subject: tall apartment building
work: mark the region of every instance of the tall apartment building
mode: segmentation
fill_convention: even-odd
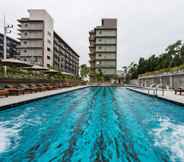
[[[89,32],[89,40],[90,44],[89,48],[90,52],[89,54],[90,58],[90,71],[91,69],[90,76],[91,80],[95,79],[95,73],[97,73],[100,71],[102,72],[105,77],[110,78],[116,74],[117,60],[117,19],[102,19],[102,23],[100,27],[99,25]]]
[[[51,67],[57,70],[73,74],[74,75],[78,75],[79,67],[79,55],[54,31],[54,23],[52,17],[44,10],[30,9],[32,10],[28,10],[29,14],[29,18],[22,18],[18,20],[19,24],[19,29],[20,39],[19,37],[21,44],[19,47],[20,57],[21,60],[29,62],[29,63],[38,65],[43,66],[47,68]]]
[[[52,67],[53,63],[53,39],[54,25],[52,17],[48,14],[46,10],[32,9],[27,11],[29,12],[29,18],[22,18],[18,20],[19,24],[18,23],[19,29],[20,38],[21,45],[19,46],[20,58],[21,60],[26,61],[33,64],[40,65],[46,67]]]
[[[79,55],[63,40],[55,31],[54,33],[54,48],[53,52],[54,60],[53,58],[54,64],[54,69],[61,71],[62,71],[73,74],[77,76],[78,76],[79,68]]]
[[[20,46],[20,42],[19,42],[16,40],[12,38],[7,36],[7,56],[5,57],[10,58],[17,58],[19,54],[18,53],[16,49],[19,44]],[[4,34],[0,33],[0,59],[3,59],[4,47]]]

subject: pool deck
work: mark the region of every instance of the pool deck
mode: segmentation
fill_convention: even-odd
[[[155,97],[169,101],[175,103],[179,104],[183,106],[184,106],[184,95],[175,95],[173,90],[164,90],[164,94],[162,90],[157,90],[157,95],[155,89],[150,89],[148,92],[148,89],[140,88],[131,87],[127,87],[127,89],[140,93],[151,96],[155,96]]]
[[[17,96],[1,97],[0,100],[0,110],[2,110],[10,108],[15,106],[19,104],[26,103],[31,101],[36,100],[47,97],[59,94],[68,92],[89,87],[88,85],[84,86],[80,86],[65,88],[54,90],[40,92],[29,94],[21,95]]]

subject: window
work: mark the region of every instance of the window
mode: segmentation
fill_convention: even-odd
[[[103,47],[99,46],[98,49],[101,49]]]
[[[99,39],[99,43],[100,42],[103,40]]]
[[[48,47],[47,46],[47,51],[51,51],[52,50]]]
[[[27,53],[27,50],[24,50],[24,53]]]
[[[24,27],[28,27],[28,24],[26,23],[25,22]]]
[[[26,32],[23,34],[26,36],[29,34]]]
[[[51,36],[51,32],[48,31],[48,35]]]
[[[102,34],[102,32],[103,31],[99,30],[99,34]]]
[[[38,57],[34,57],[35,62],[38,62],[39,58]]]
[[[101,57],[101,54],[99,54],[99,57]]]
[[[25,46],[27,43],[27,41],[24,41]]]
[[[98,66],[100,64],[102,63],[99,61],[96,62]]]
[[[48,57],[46,58],[50,60],[50,56],[46,56]]]
[[[47,42],[50,44],[51,44],[51,42],[48,38]]]

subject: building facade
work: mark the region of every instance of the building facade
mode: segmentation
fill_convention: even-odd
[[[53,61],[54,69],[59,70],[57,71],[62,71],[73,74],[77,76],[78,76],[79,70],[79,55],[63,40],[55,31],[54,33],[54,43],[53,54],[54,58]]]
[[[19,38],[21,43],[18,49],[20,53],[20,59],[24,61],[26,61],[32,64],[39,65],[48,68],[53,68],[59,71],[70,73],[74,75],[78,75],[79,67],[79,55],[54,31],[54,25],[53,18],[44,10],[40,10],[34,9],[32,10],[28,10],[29,14],[29,18],[22,18],[18,20],[19,24],[19,30],[20,38]]]
[[[38,65],[46,67],[52,67],[53,65],[53,39],[54,25],[52,17],[44,10],[30,9],[32,10],[28,10],[29,14],[29,18],[22,18],[18,20],[19,24],[18,23],[19,28],[20,40],[21,43],[19,47],[20,57],[21,60],[29,62],[29,63]]]
[[[99,25],[89,32],[89,40],[90,44],[89,48],[90,52],[89,54],[90,58],[90,76],[91,80],[94,80],[96,73],[98,73],[100,71],[102,72],[104,76],[108,78],[112,78],[115,74],[116,76],[117,62],[117,19],[102,19],[102,23],[100,27]]]
[[[7,36],[7,56],[5,57],[10,58],[16,58],[20,55],[19,54],[16,49],[18,45],[19,46],[20,45],[19,41],[16,40]],[[0,33],[0,59],[3,59],[4,57],[4,34]]]

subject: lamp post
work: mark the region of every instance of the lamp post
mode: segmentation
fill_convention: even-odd
[[[10,25],[6,24],[6,18],[4,15],[4,28],[3,26],[4,30],[4,45],[3,49],[4,53],[3,58],[6,59],[7,57],[7,40],[6,35],[9,33],[11,33],[11,30],[9,29],[13,28],[13,25]],[[4,75],[6,78],[7,74],[7,69],[5,65],[4,67]]]

